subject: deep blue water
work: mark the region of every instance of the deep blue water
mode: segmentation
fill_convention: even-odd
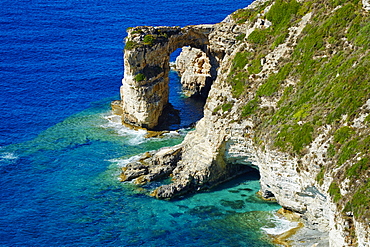
[[[109,101],[117,99],[123,73],[122,49],[127,27],[141,25],[184,25],[219,22],[236,9],[247,6],[250,2],[238,0],[190,1],[86,1],[13,1],[1,0],[0,5],[0,217],[0,246],[272,246],[259,228],[271,225],[268,220],[279,206],[260,201],[254,194],[259,189],[258,173],[251,173],[205,193],[201,193],[176,201],[160,201],[144,195],[137,187],[119,182],[119,170],[129,158],[149,150],[180,143],[186,131],[173,132],[161,139],[145,139],[143,131],[132,131],[110,121]],[[175,108],[182,111],[180,129],[199,118],[199,104],[181,97],[179,85],[174,74],[171,74],[171,101]]]

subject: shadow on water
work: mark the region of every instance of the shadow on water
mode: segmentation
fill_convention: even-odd
[[[181,78],[176,71],[170,69],[169,78],[169,104],[165,109],[163,114],[159,121],[161,123],[153,130],[177,130],[183,128],[193,127],[197,121],[199,121],[203,116],[203,110],[206,100],[206,99],[199,97],[186,97],[182,92]],[[170,60],[172,64],[181,51],[181,47],[171,54]]]
[[[189,193],[176,198],[171,199],[171,201],[180,201],[190,199],[195,196],[203,194],[211,194],[226,193],[229,195],[239,197],[246,197],[248,193],[249,198],[257,202],[262,201],[260,202],[265,202],[264,200],[260,199],[255,195],[259,188],[259,183],[260,175],[258,170],[252,167],[248,167],[248,171],[229,180],[221,183],[209,189],[205,189],[202,191],[197,191],[193,193]],[[169,180],[166,180],[167,185]]]

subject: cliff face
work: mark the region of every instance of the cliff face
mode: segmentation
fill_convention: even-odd
[[[370,246],[370,115],[370,81],[369,77],[370,59],[369,53],[370,37],[370,24],[367,1],[257,1],[247,8],[235,12],[221,23],[213,25],[207,37],[207,55],[217,63],[218,72],[210,90],[204,110],[204,118],[197,123],[195,130],[189,133],[182,144],[144,155],[139,161],[124,168],[123,180],[134,180],[138,183],[150,182],[157,177],[172,175],[172,183],[158,188],[151,195],[161,198],[170,198],[192,191],[207,188],[245,171],[246,167],[257,167],[261,175],[261,194],[267,198],[274,197],[283,207],[299,213],[309,223],[310,227],[329,232],[331,246]]]

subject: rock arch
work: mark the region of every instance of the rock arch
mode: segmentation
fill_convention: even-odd
[[[121,100],[112,104],[117,114],[122,115],[122,122],[146,128],[151,129],[158,125],[159,119],[168,103],[168,83],[169,81],[168,76],[170,69],[169,61],[171,53],[177,49],[186,46],[197,48],[210,55],[208,49],[209,42],[208,35],[212,30],[212,25],[195,25],[197,26],[177,27],[150,27],[144,26],[128,29],[128,36],[126,40],[124,59],[124,65],[125,69],[120,92],[121,96]]]

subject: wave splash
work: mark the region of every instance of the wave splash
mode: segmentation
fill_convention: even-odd
[[[261,230],[262,230],[269,235],[280,235],[294,228],[298,227],[299,222],[293,222],[285,219],[274,214],[273,217],[270,218],[271,225],[273,225],[273,227],[262,227]]]

